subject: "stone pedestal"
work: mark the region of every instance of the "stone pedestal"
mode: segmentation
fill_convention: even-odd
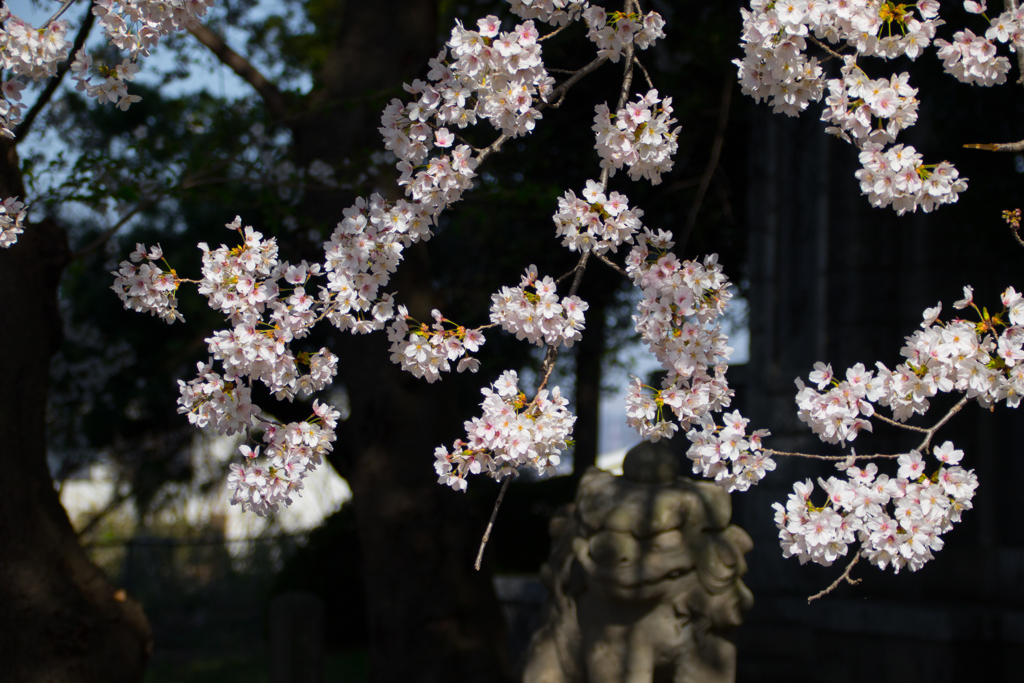
[[[641,443],[627,454],[621,478],[593,468],[582,477],[575,503],[560,510],[551,521],[552,553],[541,574],[551,594],[546,622],[530,643],[523,683],[731,683],[735,680],[736,652],[730,635],[754,601],[740,578],[746,571],[745,555],[752,547],[751,539],[741,528],[729,524],[731,504],[728,494],[713,484],[679,477],[676,456],[665,444]]]

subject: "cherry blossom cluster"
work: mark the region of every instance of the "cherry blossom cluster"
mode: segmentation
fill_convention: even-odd
[[[189,422],[199,428],[209,427],[222,435],[232,435],[242,432],[252,424],[253,419],[260,416],[260,409],[251,402],[251,389],[236,378],[226,378],[214,371],[212,362],[198,363],[198,376],[189,382],[178,380],[179,388],[178,413],[187,415]]]
[[[306,421],[281,425],[266,421],[262,421],[265,460],[261,463],[256,460],[260,454],[260,446],[253,449],[246,445],[238,447],[247,464],[232,463],[227,481],[231,497],[230,502],[261,515],[273,514],[282,505],[291,505],[291,496],[302,490],[304,478],[322,462],[336,438],[335,431],[340,413],[329,405],[314,401],[312,418]]]
[[[972,508],[972,501],[978,482],[973,470],[966,470],[958,465],[964,454],[948,441],[932,450],[940,466],[929,475],[922,454],[916,450],[898,457],[899,468],[895,479],[879,472],[874,462],[863,468],[854,466],[851,459],[840,463],[840,469],[845,471],[846,479],[831,477],[826,481],[819,479],[819,484],[829,497],[824,505],[816,506],[810,501],[815,488],[810,480],[795,483],[786,505],[774,503],[775,515],[784,557],[796,556],[803,563],[810,561],[827,566],[848,553],[850,544],[860,542],[860,555],[881,569],[891,566],[896,574],[904,566],[915,572],[943,547],[942,535],[961,519],[962,512]]]
[[[876,207],[892,206],[899,215],[919,208],[927,212],[942,204],[955,202],[967,183],[949,162],[924,166],[914,148],[898,146],[884,151],[883,146],[894,143],[899,132],[917,122],[919,101],[906,73],[872,80],[856,61],[861,57],[895,58],[903,54],[915,60],[934,40],[949,69],[957,69],[979,80],[994,72],[992,65],[982,67],[972,51],[991,52],[959,32],[956,46],[935,39],[936,27],[943,23],[938,17],[939,2],[924,0],[912,5],[869,0],[847,3],[828,3],[817,0],[794,0],[786,2],[753,1],[750,10],[742,10],[744,24],[743,43],[746,57],[736,61],[743,92],[758,101],[769,100],[774,111],[796,116],[824,94],[824,72],[816,59],[805,55],[809,42],[845,44],[855,52],[843,56],[842,78],[827,81],[829,93],[821,119],[830,125],[826,130],[861,148],[862,169],[857,172],[862,191]]]
[[[601,183],[592,180],[587,183],[581,197],[577,197],[571,190],[558,200],[558,210],[553,217],[556,228],[556,235],[563,238],[562,244],[571,251],[583,253],[589,250],[601,255],[610,250],[615,252],[621,243],[632,243],[634,234],[642,227],[640,220],[644,212],[638,208],[629,209],[627,197],[617,192],[604,193]]]
[[[122,261],[118,271],[110,273],[116,276],[111,288],[121,300],[125,308],[139,312],[148,312],[159,317],[169,324],[177,320],[184,321],[184,316],[177,310],[177,300],[175,295],[181,281],[173,269],[164,270],[157,262],[163,260],[163,253],[161,247],[157,245],[149,249],[143,244],[137,244],[136,249],[130,256],[130,260]]]
[[[142,100],[141,96],[128,94],[126,83],[133,81],[139,68],[138,64],[127,59],[123,59],[121,64],[111,69],[102,65],[94,68],[93,59],[83,50],[79,50],[71,66],[72,78],[76,85],[76,90],[83,92],[89,97],[97,99],[101,103],[105,102],[115,104],[123,111],[127,110],[131,104]],[[97,71],[101,80],[94,84],[90,71]]]
[[[201,242],[203,278],[197,282],[199,292],[208,298],[209,306],[227,316],[231,328],[216,332],[206,340],[212,357],[223,362],[225,382],[235,382],[245,377],[263,382],[278,399],[293,399],[296,394],[307,396],[331,383],[336,373],[338,358],[325,348],[313,353],[293,354],[289,346],[292,341],[303,338],[319,319],[326,296],[316,299],[304,291],[309,279],[320,272],[320,264],[291,264],[278,260],[276,240],[266,239],[249,225],[242,229],[240,216],[226,226],[244,238],[241,245],[231,248],[224,245],[213,250]],[[184,319],[176,307],[174,293],[182,281],[172,269],[165,271],[153,263],[163,258],[162,250],[157,246],[148,251],[141,243],[128,261],[121,262],[113,287],[128,309],[151,312],[169,322]],[[196,401],[183,399],[191,414]]]
[[[536,19],[553,25],[564,26],[570,22],[577,20],[582,12],[589,4],[586,0],[509,0],[511,5],[510,11],[524,19]]]
[[[518,373],[509,369],[490,387],[480,389],[485,398],[481,405],[484,414],[466,422],[467,441],[457,440],[450,451],[442,445],[435,450],[435,469],[439,477],[438,482],[449,485],[456,490],[467,490],[467,474],[483,474],[499,480],[516,472],[517,468],[528,465],[543,473],[552,471],[559,463],[562,450],[567,448],[576,417],[567,409],[568,400],[562,397],[559,387],[540,390],[532,401],[528,401],[526,395],[520,391]]]
[[[161,37],[195,27],[213,4],[213,0],[93,0],[93,11],[104,31],[107,41],[121,50],[130,52],[133,62],[141,55],[149,57],[150,49],[158,43]]]
[[[983,37],[967,29],[956,32],[952,43],[938,38],[934,43],[939,47],[938,54],[946,71],[964,83],[988,86],[1005,82],[1011,64],[1007,58],[999,55],[994,41],[1010,44],[1011,50],[1021,49],[1024,45],[1024,9],[1019,8],[1004,12],[991,21]],[[968,12],[983,15],[987,8],[986,3],[967,0],[963,3]]]
[[[12,196],[0,202],[0,248],[7,248],[16,243],[18,237],[23,231],[23,225],[27,212],[24,203]]]
[[[724,311],[732,296],[730,287],[715,254],[707,256],[702,263],[695,261],[681,261],[669,251],[673,245],[671,233],[661,231],[656,235],[646,229],[627,259],[627,273],[643,293],[634,321],[636,330],[667,372],[660,389],[649,395],[640,379],[634,379],[627,396],[627,422],[644,437],[654,441],[670,437],[681,427],[685,430],[712,411],[718,411],[729,405],[733,394],[726,380],[727,361],[732,352],[720,323],[712,324]],[[679,422],[671,422],[664,413],[663,406],[668,406]]]
[[[647,94],[617,112],[614,117],[614,124],[607,104],[597,105],[593,129],[596,135],[597,150],[602,159],[602,168],[608,168],[612,176],[625,165],[632,180],[647,178],[653,184],[660,184],[662,174],[670,171],[673,166],[672,156],[678,149],[677,137],[681,127],[671,128],[677,122],[672,116],[672,97],[660,99],[657,89],[651,89]]]
[[[225,244],[213,250],[204,242],[197,245],[202,252],[202,279],[199,284],[198,292],[207,297],[210,307],[225,314],[234,326],[263,313],[268,301],[275,300],[281,293],[276,281],[283,273],[274,274],[278,264],[278,248],[275,238],[263,239],[263,235],[249,226],[242,227],[240,215],[233,222],[225,225],[227,229],[238,232],[243,241],[241,245],[229,248]]]
[[[919,101],[916,97],[918,90],[908,85],[909,74],[893,75],[892,80],[883,78],[871,79],[848,58],[842,69],[842,79],[832,79],[828,81],[829,94],[821,120],[835,125],[826,128],[826,132],[838,135],[848,142],[852,142],[851,137],[860,145],[866,142],[889,144],[895,141],[897,134],[917,121]]]
[[[590,6],[582,13],[588,28],[587,37],[597,45],[599,56],[607,57],[611,62],[617,62],[629,43],[640,49],[646,49],[660,38],[666,37],[662,29],[665,23],[661,15],[653,11],[646,14],[616,12],[608,13],[602,6]]]
[[[13,128],[22,121],[23,107],[20,103],[21,91],[25,84],[16,77],[31,78],[34,82],[54,75],[58,64],[67,58],[70,43],[67,39],[68,21],[54,21],[41,30],[36,29],[15,15],[11,14],[5,3],[0,3],[0,66],[12,74],[0,84],[0,134],[9,139],[14,139]]]
[[[413,179],[413,170],[424,163],[433,147],[450,148],[456,139],[447,126],[463,128],[476,124],[478,118],[488,120],[504,134],[515,137],[530,132],[541,115],[534,105],[537,98],[543,98],[551,91],[554,81],[543,67],[538,33],[531,20],[517,26],[510,32],[501,32],[498,17],[489,16],[477,21],[478,31],[468,30],[458,22],[447,44],[453,60],[447,61],[448,48],[430,61],[429,83],[417,80],[405,88],[418,99],[405,103],[396,98],[385,109],[380,130],[385,140],[386,149],[393,151],[400,160],[398,166],[403,175],[402,182],[414,199],[454,193],[443,202],[436,200],[440,210],[458,198],[458,193],[467,188],[475,165],[468,146],[460,146],[452,155],[431,160],[426,171],[419,171]],[[439,173],[443,182],[433,182]]]
[[[765,429],[757,430],[748,436],[746,429],[749,420],[736,411],[723,415],[723,426],[717,426],[712,416],[707,413],[696,421],[701,429],[693,428],[686,433],[691,443],[686,456],[693,461],[693,472],[713,481],[728,491],[745,491],[765,477],[768,472],[776,469],[776,464],[770,456],[770,452],[762,449],[761,440],[771,434]]]
[[[743,60],[735,60],[744,94],[750,95],[757,101],[768,100],[775,111],[795,115],[822,96],[824,83],[823,71],[815,58],[804,54],[812,37],[835,45],[845,41],[860,56],[874,56],[891,59],[903,54],[915,60],[934,38],[936,27],[942,23],[938,18],[939,3],[934,0],[922,0],[915,5],[898,5],[878,0],[860,0],[856,2],[824,2],[820,0],[791,0],[784,2],[752,0],[750,10],[741,9],[744,25],[741,38],[745,54]]]
[[[914,212],[920,207],[924,212],[930,212],[940,205],[957,201],[959,193],[967,189],[967,178],[961,178],[956,168],[948,162],[931,165],[925,165],[920,154],[911,145],[896,145],[884,150],[880,143],[864,143],[859,159],[862,168],[855,172],[863,193],[867,196],[872,206],[883,207],[891,205],[899,216],[909,211]]]
[[[581,338],[588,304],[576,296],[568,296],[559,300],[555,281],[549,275],[539,279],[536,266],[532,264],[527,270],[519,285],[514,288],[504,287],[492,296],[490,315],[491,322],[516,335],[517,339],[539,345],[558,346],[563,344],[569,348]]]
[[[231,329],[216,331],[212,337],[206,339],[210,353],[224,364],[227,378],[246,377],[263,382],[278,399],[292,400],[296,394],[307,396],[331,383],[336,373],[338,358],[325,348],[316,353],[293,354],[288,344],[308,335],[309,330],[320,318],[319,309],[323,302],[306,293],[305,287],[311,277],[318,275],[321,269],[319,264],[292,264],[277,260],[277,244],[273,238],[265,239],[249,225],[242,230],[240,216],[235,221],[225,226],[245,238],[242,245],[232,248],[223,245],[214,251],[203,243],[203,279],[199,281],[198,291],[207,297],[211,307],[225,314],[232,325]],[[300,365],[307,366],[308,372],[302,373]],[[278,280],[284,280],[284,290]]]
[[[956,318],[944,324],[937,320],[942,304],[926,310],[922,328],[909,337],[901,353],[908,361],[891,370],[880,362],[876,364],[877,374],[859,363],[846,371],[844,381],[835,377],[830,365],[818,362],[808,378],[817,390],[797,379],[799,416],[823,442],[845,444],[854,440],[862,429],[872,430],[870,419],[875,413],[874,404],[889,408],[897,421],[904,422],[915,414],[924,414],[929,408],[929,399],[940,393],[960,392],[984,405],[1002,401],[1015,408],[1024,394],[1024,368],[1019,361],[1024,359],[1024,298],[1011,287],[1002,294],[1004,314],[986,318],[980,311],[981,324]],[[973,289],[965,287],[965,298],[953,304],[959,310],[973,305]]]
[[[418,324],[412,319],[404,305],[400,305],[388,332],[390,343],[391,360],[416,377],[422,377],[431,383],[440,378],[440,373],[450,371],[450,362],[458,361],[457,372],[468,370],[475,373],[479,368],[479,360],[465,353],[476,353],[485,342],[485,337],[479,329],[468,329],[447,319],[436,309],[431,312],[435,322],[429,326],[424,323]]]
[[[254,424],[262,428],[266,463],[257,463],[261,449],[243,445],[238,448],[247,461],[245,465],[232,463],[228,480],[232,504],[240,504],[242,508],[263,515],[275,512],[280,504],[290,505],[292,494],[302,490],[302,479],[319,465],[326,453],[332,449],[339,412],[329,405],[314,401],[313,414],[309,420],[283,425],[262,417],[260,409],[251,403],[251,390],[237,378],[230,380],[213,371],[210,363],[198,363],[199,377],[187,383],[179,380],[180,393],[178,413],[187,414],[190,422],[200,428],[209,427],[224,435],[247,433]]]
[[[326,310],[327,319],[341,330],[363,333],[381,329],[394,315],[394,301],[389,294],[378,295],[380,288],[386,286],[401,260],[404,249],[416,242],[430,237],[429,217],[424,214],[420,204],[403,200],[391,204],[375,193],[368,202],[361,197],[350,207],[343,211],[344,218],[333,232],[329,241],[324,244],[326,259],[324,267],[328,278],[327,291],[332,303]]]
[[[17,16],[10,13],[6,3],[0,3],[0,20],[3,24],[0,30],[0,64],[4,70],[8,70],[17,76],[23,76],[37,81],[54,75],[58,64],[66,59],[71,43],[67,38],[68,22],[63,20],[51,22],[41,29],[36,29]]]
[[[148,55],[148,50],[164,35],[198,25],[198,21],[212,4],[211,0],[94,0],[92,9],[111,43],[121,49],[131,49],[131,58],[112,68],[101,66],[95,68],[103,82],[91,84],[92,59],[82,50],[77,53],[71,67],[77,89],[102,102],[116,103],[123,111],[142,98],[128,94],[125,82],[133,80],[138,68],[136,62],[139,54]],[[56,74],[58,64],[66,60],[72,43],[67,36],[69,25],[65,20],[51,21],[38,30],[10,12],[5,2],[0,2],[0,67],[13,75],[0,83],[0,135],[14,139],[13,127],[22,121],[21,91],[25,84],[16,77],[29,78],[36,82]],[[20,232],[24,206],[14,198],[3,199],[5,217],[0,218],[0,249],[11,246]],[[20,208],[12,212],[11,208],[16,205]],[[19,216],[14,220],[8,219],[12,215]]]

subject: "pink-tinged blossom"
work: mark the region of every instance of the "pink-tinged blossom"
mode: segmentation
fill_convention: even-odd
[[[457,440],[450,451],[443,446],[435,449],[435,470],[439,477],[438,482],[463,491],[467,488],[467,474],[484,474],[498,480],[513,474],[521,467],[528,466],[540,473],[552,473],[559,463],[562,450],[566,448],[576,418],[567,410],[568,401],[562,397],[559,388],[541,390],[532,401],[528,401],[519,389],[517,372],[509,369],[489,388],[483,388],[482,416],[465,422],[467,441]]]

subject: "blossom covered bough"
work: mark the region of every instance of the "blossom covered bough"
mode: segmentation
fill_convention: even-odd
[[[233,502],[262,515],[288,504],[331,449],[340,411],[316,399],[306,420],[284,424],[251,401],[253,384],[261,381],[279,401],[310,396],[332,384],[339,359],[327,348],[311,353],[292,349],[323,321],[358,335],[387,329],[392,362],[431,383],[452,370],[477,372],[485,330],[495,327],[546,349],[540,381],[530,390],[511,369],[483,389],[482,413],[466,422],[466,437],[433,452],[438,482],[465,491],[470,473],[506,480],[498,502],[520,467],[550,473],[570,444],[574,418],[559,387],[548,385],[559,349],[580,340],[588,304],[576,295],[591,258],[622,273],[640,292],[634,329],[667,373],[657,388],[634,378],[626,398],[628,421],[643,437],[656,440],[684,432],[694,470],[730,491],[745,491],[777,467],[773,455],[834,459],[842,474],[818,482],[825,494],[819,501],[812,481],[798,482],[786,505],[775,505],[784,555],[829,565],[859,545],[840,582],[861,556],[882,569],[920,568],[942,545],[941,537],[970,505],[978,481],[950,440],[934,447],[934,435],[968,400],[1017,407],[1024,388],[1024,300],[1012,287],[1003,294],[1004,311],[994,316],[974,305],[970,287],[956,309],[974,308],[979,321],[939,320],[939,309],[929,309],[896,368],[854,366],[839,380],[825,363],[817,363],[807,385],[797,380],[799,417],[825,442],[847,446],[878,420],[924,434],[918,447],[908,453],[834,456],[779,452],[762,444],[770,434],[729,408],[734,394],[726,379],[731,349],[721,323],[733,293],[716,255],[685,261],[673,254],[674,235],[642,225],[643,211],[607,185],[616,172],[657,185],[672,168],[678,133],[671,99],[657,90],[636,55],[663,37],[664,19],[628,0],[619,12],[578,0],[510,0],[519,24],[488,15],[469,27],[457,22],[444,49],[429,64],[428,78],[407,84],[408,100],[392,99],[383,112],[380,129],[385,149],[395,154],[405,197],[392,202],[375,193],[344,210],[319,263],[281,261],[276,243],[236,218],[226,226],[238,238],[230,245],[201,245],[201,279],[184,278],[164,260],[161,247],[140,244],[115,274],[114,290],[127,308],[180,322],[177,289],[190,282],[228,322],[206,340],[210,357],[191,382],[180,381],[179,411],[198,427],[246,437],[228,480]],[[1019,47],[1024,16],[1011,10],[992,21],[985,38],[961,30],[950,44],[936,37],[941,21],[934,0],[904,6],[875,0],[756,2],[744,14],[744,60],[737,60],[744,91],[793,116],[829,92],[823,117],[834,134],[860,147],[863,168],[856,174],[871,203],[903,213],[954,202],[967,183],[948,162],[926,165],[915,148],[894,143],[899,132],[917,121],[919,101],[906,73],[871,79],[860,65],[866,59],[916,58],[935,43],[948,71],[964,82],[988,85],[1004,81],[1010,62],[995,54],[995,41]],[[387,286],[410,246],[430,239],[440,215],[476,185],[477,169],[510,139],[529,135],[577,82],[608,62],[623,63],[624,75],[615,108],[597,103],[592,127],[601,170],[582,188],[569,188],[552,209],[556,237],[579,258],[576,268],[557,279],[530,265],[517,286],[504,285],[493,294],[489,321],[472,328],[433,310],[432,321],[415,321]],[[143,57],[162,35],[197,24],[208,3],[102,0],[93,7],[111,43],[129,54],[118,67],[97,66],[79,49],[71,66],[79,90],[125,109],[138,99],[126,91]],[[50,21],[38,32],[6,14],[0,43],[12,80],[4,82],[3,134],[10,136],[20,114],[19,95],[23,78],[40,79],[68,57],[65,22]],[[544,66],[542,42],[580,21],[597,50],[593,61],[558,82]],[[963,399],[931,428],[905,425],[939,393],[962,393]],[[0,206],[1,247],[15,243],[24,221],[25,205],[11,197]],[[459,130],[487,124],[499,134],[492,144],[478,150],[461,141]],[[814,44],[836,61],[837,77],[826,82],[824,66],[805,52]],[[643,71],[648,88],[632,97],[634,66]],[[873,460],[897,460],[895,476],[881,473]],[[626,251],[622,266],[612,259]]]

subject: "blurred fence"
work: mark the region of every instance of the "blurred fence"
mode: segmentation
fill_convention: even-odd
[[[279,535],[233,540],[217,537],[179,538],[140,537],[87,544],[87,549],[98,563],[106,569],[113,580],[142,603],[152,625],[157,651],[191,650],[246,651],[260,646],[266,639],[266,606],[277,573],[287,559],[305,540],[305,535]]]
[[[216,536],[188,538],[138,537],[127,540],[111,540],[86,544],[86,548],[117,584],[142,603],[153,629],[157,654],[162,656],[203,652],[244,653],[259,650],[267,640],[267,610],[273,593],[291,590],[289,586],[277,586],[277,575],[288,559],[306,540],[305,534],[265,536],[231,540]],[[533,632],[539,625],[546,591],[535,577],[501,576],[495,578],[495,587],[508,627],[510,656],[513,663],[521,657]]]

